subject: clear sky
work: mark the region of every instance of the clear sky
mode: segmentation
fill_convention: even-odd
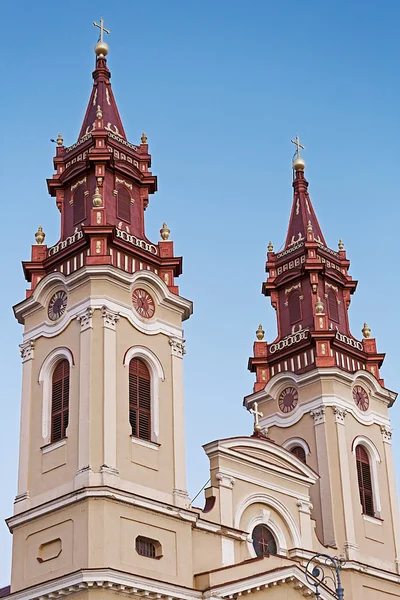
[[[1,14],[2,75],[0,101],[2,143],[0,147],[0,192],[2,216],[3,267],[1,302],[2,327],[1,362],[2,375],[0,519],[11,516],[16,488],[21,366],[18,345],[23,331],[13,317],[11,306],[23,299],[26,286],[19,263],[30,258],[30,247],[38,224],[43,225],[49,246],[59,239],[59,214],[47,192],[45,178],[51,177],[54,146],[48,141],[61,131],[67,146],[76,141],[90,91],[97,31],[91,23],[102,15],[111,32],[109,61],[114,92],[129,140],[136,144],[145,129],[160,187],[146,211],[148,237],[157,242],[162,221],[168,221],[177,253],[184,255],[184,274],[179,281],[181,294],[194,301],[194,314],[185,326],[187,354],[185,360],[186,432],[189,494],[193,497],[209,477],[207,461],[201,445],[219,437],[251,433],[252,420],[242,406],[242,397],[252,391],[253,377],[246,368],[258,324],[262,322],[269,342],[276,336],[275,315],[268,298],[261,296],[266,246],[271,238],[277,250],[284,241],[292,198],[291,159],[294,149],[289,140],[299,133],[304,144],[310,194],[328,244],[336,250],[338,238],[343,238],[352,265],[351,274],[360,281],[349,312],[354,336],[359,337],[365,319],[371,327],[380,351],[388,352],[382,373],[389,389],[400,390],[398,342],[399,254],[399,55],[398,30],[400,3],[393,1],[338,1],[202,0],[104,1],[32,2],[3,0]],[[0,586],[9,582],[11,536],[4,524],[0,524]],[[394,452],[399,464],[400,403],[390,411],[395,429]]]

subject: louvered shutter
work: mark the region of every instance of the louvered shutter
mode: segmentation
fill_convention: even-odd
[[[53,374],[52,383],[51,426],[51,441],[54,442],[64,438],[65,437],[69,419],[69,383],[70,369],[68,360],[62,360],[57,364]]]
[[[306,463],[306,454],[304,448],[301,446],[294,446],[290,451],[300,460],[305,463]]]
[[[296,290],[289,295],[288,302],[289,314],[290,324],[293,324],[301,320],[300,293]]]
[[[361,505],[363,514],[374,516],[373,492],[372,485],[371,469],[368,455],[364,447],[360,445],[357,445],[356,452],[357,474]]]
[[[131,198],[129,193],[126,188],[121,186],[117,190],[117,214],[118,218],[127,222],[130,222],[130,214]]]
[[[151,383],[149,370],[144,362],[139,359],[135,358],[130,361],[129,370],[129,417],[132,430],[132,435],[139,438],[149,440],[151,439]]]
[[[76,191],[73,197],[73,219],[75,225],[79,223],[85,219],[85,200],[84,189],[81,185]]]
[[[335,320],[333,321],[339,322],[339,316],[338,303],[337,298],[335,292],[331,289],[329,289],[327,294],[328,298],[327,297],[328,303],[328,312],[330,319]]]

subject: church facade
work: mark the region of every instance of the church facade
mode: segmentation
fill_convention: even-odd
[[[336,557],[346,600],[400,598],[400,530],[389,412],[397,394],[385,388],[380,369],[384,359],[365,324],[362,341],[352,335],[347,311],[357,284],[349,274],[349,262],[341,240],[338,250],[328,249],[310,198],[298,138],[293,181],[293,203],[285,247],[277,254],[269,243],[263,291],[276,311],[278,332],[273,343],[267,343],[260,325],[248,367],[255,375],[254,391],[243,400],[255,419],[254,435],[216,440],[203,446],[210,462],[210,484],[204,491],[204,508],[192,507],[186,489],[183,375],[184,344],[182,323],[191,316],[193,303],[180,295],[177,280],[182,271],[182,259],[176,256],[166,223],[156,244],[145,235],[145,210],[157,186],[145,133],[139,145],[128,142],[113,94],[101,21],[101,41],[95,46],[96,60],[92,91],[77,143],[67,148],[59,134],[49,190],[60,212],[60,243],[47,248],[43,230],[39,227],[30,260],[22,263],[29,286],[25,299],[14,307],[15,316],[24,329],[21,351],[23,366],[18,488],[13,515],[6,520],[13,537],[11,585],[0,594],[11,599],[48,600],[70,596],[71,600],[110,599],[114,597],[186,600],[235,599],[250,593],[254,600],[314,597],[317,590],[323,600],[336,599],[335,585],[327,578],[318,584],[318,573],[307,568],[316,554]]]

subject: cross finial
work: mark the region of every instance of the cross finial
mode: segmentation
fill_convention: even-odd
[[[263,413],[258,410],[258,403],[254,402],[252,407],[249,411],[254,417],[254,431],[260,431],[261,427],[259,423],[259,417],[263,417]]]
[[[93,25],[99,28],[100,30],[100,36],[99,41],[101,42],[105,41],[103,39],[103,36],[104,32],[108,34],[110,34],[110,30],[109,30],[104,27],[104,21],[102,17],[100,17],[100,24],[93,22]]]
[[[305,149],[305,148],[300,142],[299,136],[297,136],[296,135],[295,140],[291,140],[291,144],[292,143],[296,145],[296,157],[300,157],[300,147],[301,149]]]

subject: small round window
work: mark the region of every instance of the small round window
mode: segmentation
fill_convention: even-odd
[[[277,554],[277,545],[274,537],[272,533],[269,528],[264,525],[257,525],[254,529],[252,534],[253,546],[257,556],[267,556]]]

